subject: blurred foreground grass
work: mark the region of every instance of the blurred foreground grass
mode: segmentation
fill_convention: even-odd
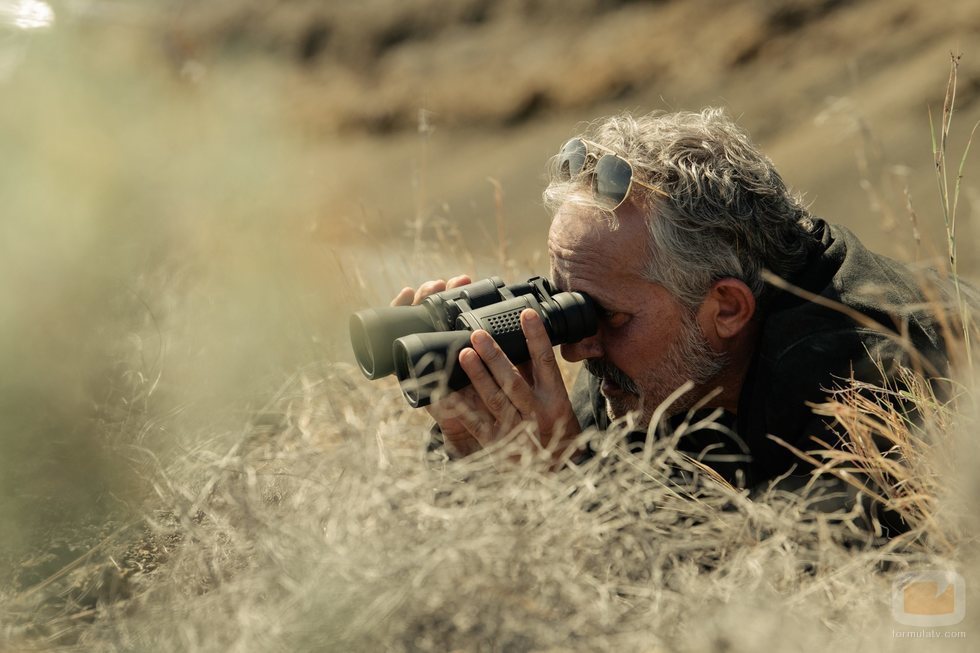
[[[79,18],[52,31],[27,34],[3,33],[3,56],[12,63],[0,79],[4,99],[0,106],[0,191],[4,213],[0,228],[0,422],[1,551],[13,558],[69,536],[75,526],[133,514],[149,487],[135,447],[163,456],[236,424],[298,365],[318,362],[341,331],[336,311],[343,300],[344,283],[323,274],[325,266],[336,266],[325,249],[313,250],[307,229],[316,177],[300,167],[299,137],[284,126],[277,72],[246,60],[208,69],[169,66],[160,34],[148,27],[94,23]]]
[[[978,442],[972,409],[947,415],[918,471],[935,480],[934,523],[885,547],[868,548],[851,515],[824,515],[808,509],[810,498],[776,493],[755,500],[718,482],[663,442],[646,460],[624,452],[612,433],[593,436],[602,455],[585,467],[548,474],[532,456],[513,466],[499,450],[451,465],[425,451],[426,419],[408,409],[391,384],[368,384],[346,363],[345,318],[352,304],[381,302],[402,280],[486,265],[436,239],[412,238],[400,252],[382,249],[352,228],[350,241],[318,241],[314,224],[332,216],[318,205],[317,184],[329,171],[309,168],[302,134],[288,125],[281,71],[249,58],[171,66],[153,32],[129,26],[119,31],[79,21],[53,33],[13,42],[16,64],[2,77],[0,191],[5,211],[0,230],[0,517],[1,521],[0,646],[11,649],[92,650],[720,650],[894,650],[889,600],[895,571],[951,567],[965,574],[972,604],[980,581],[976,544]],[[687,483],[666,484],[667,471],[686,468]],[[977,611],[957,628],[977,637]],[[511,263],[510,276],[535,271]]]

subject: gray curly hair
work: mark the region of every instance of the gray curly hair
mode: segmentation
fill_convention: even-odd
[[[665,190],[668,199],[634,186],[633,197],[641,197],[650,236],[646,278],[667,288],[690,310],[699,305],[713,282],[730,276],[741,280],[761,299],[765,285],[761,273],[764,268],[785,279],[801,268],[814,241],[812,217],[800,197],[789,190],[771,162],[725,114],[723,109],[709,108],[699,112],[653,113],[637,117],[625,113],[593,124],[585,137],[630,160],[639,179]],[[552,216],[566,201],[587,206],[615,223],[615,215],[592,199],[587,174],[568,180],[560,178],[557,155],[550,161],[550,181],[542,197]]]

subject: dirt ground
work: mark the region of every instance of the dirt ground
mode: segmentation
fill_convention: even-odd
[[[726,107],[773,158],[789,183],[805,194],[817,214],[849,226],[882,251],[907,259],[925,256],[944,241],[932,161],[928,108],[940,113],[951,52],[963,54],[951,149],[957,159],[980,112],[980,54],[973,50],[980,34],[980,3],[975,0],[810,0],[655,0],[650,2],[618,0],[461,0],[457,2],[372,0],[359,3],[233,3],[187,12],[172,30],[175,56],[206,59],[222,52],[258,51],[292,63],[286,102],[308,145],[308,170],[320,186],[310,217],[318,238],[334,244],[355,242],[357,232],[369,228],[368,248],[386,240],[397,249],[408,224],[446,222],[459,228],[472,252],[497,251],[497,218],[502,215],[512,255],[529,256],[543,247],[548,218],[540,203],[545,161],[583,122],[616,112]],[[968,166],[961,217],[980,211],[977,166]],[[915,244],[905,198],[906,187],[930,246]],[[959,246],[969,274],[973,269],[975,233],[966,225]]]

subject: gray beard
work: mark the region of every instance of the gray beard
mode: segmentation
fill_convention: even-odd
[[[678,388],[690,379],[696,387],[673,401],[666,411],[667,416],[688,410],[703,394],[707,384],[724,370],[728,362],[728,354],[715,352],[710,346],[692,314],[685,314],[682,320],[682,329],[679,339],[670,346],[660,369],[645,371],[639,380],[632,379],[616,366],[604,360],[585,360],[585,368],[596,377],[609,379],[621,387],[626,396],[618,397],[605,397],[607,414],[612,421],[632,411],[640,411],[638,426],[646,428],[654,412]]]

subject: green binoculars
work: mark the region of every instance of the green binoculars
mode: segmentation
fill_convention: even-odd
[[[497,276],[479,281],[431,295],[417,305],[361,310],[350,317],[351,345],[361,370],[370,379],[378,379],[395,372],[406,399],[414,408],[428,405],[436,398],[469,385],[470,381],[458,363],[459,351],[470,346],[470,334],[477,329],[486,330],[515,365],[531,358],[518,316],[526,309],[533,309],[541,316],[552,345],[573,343],[597,333],[596,305],[587,295],[577,292],[556,292],[550,283],[542,277],[534,277],[522,283],[506,285]]]

